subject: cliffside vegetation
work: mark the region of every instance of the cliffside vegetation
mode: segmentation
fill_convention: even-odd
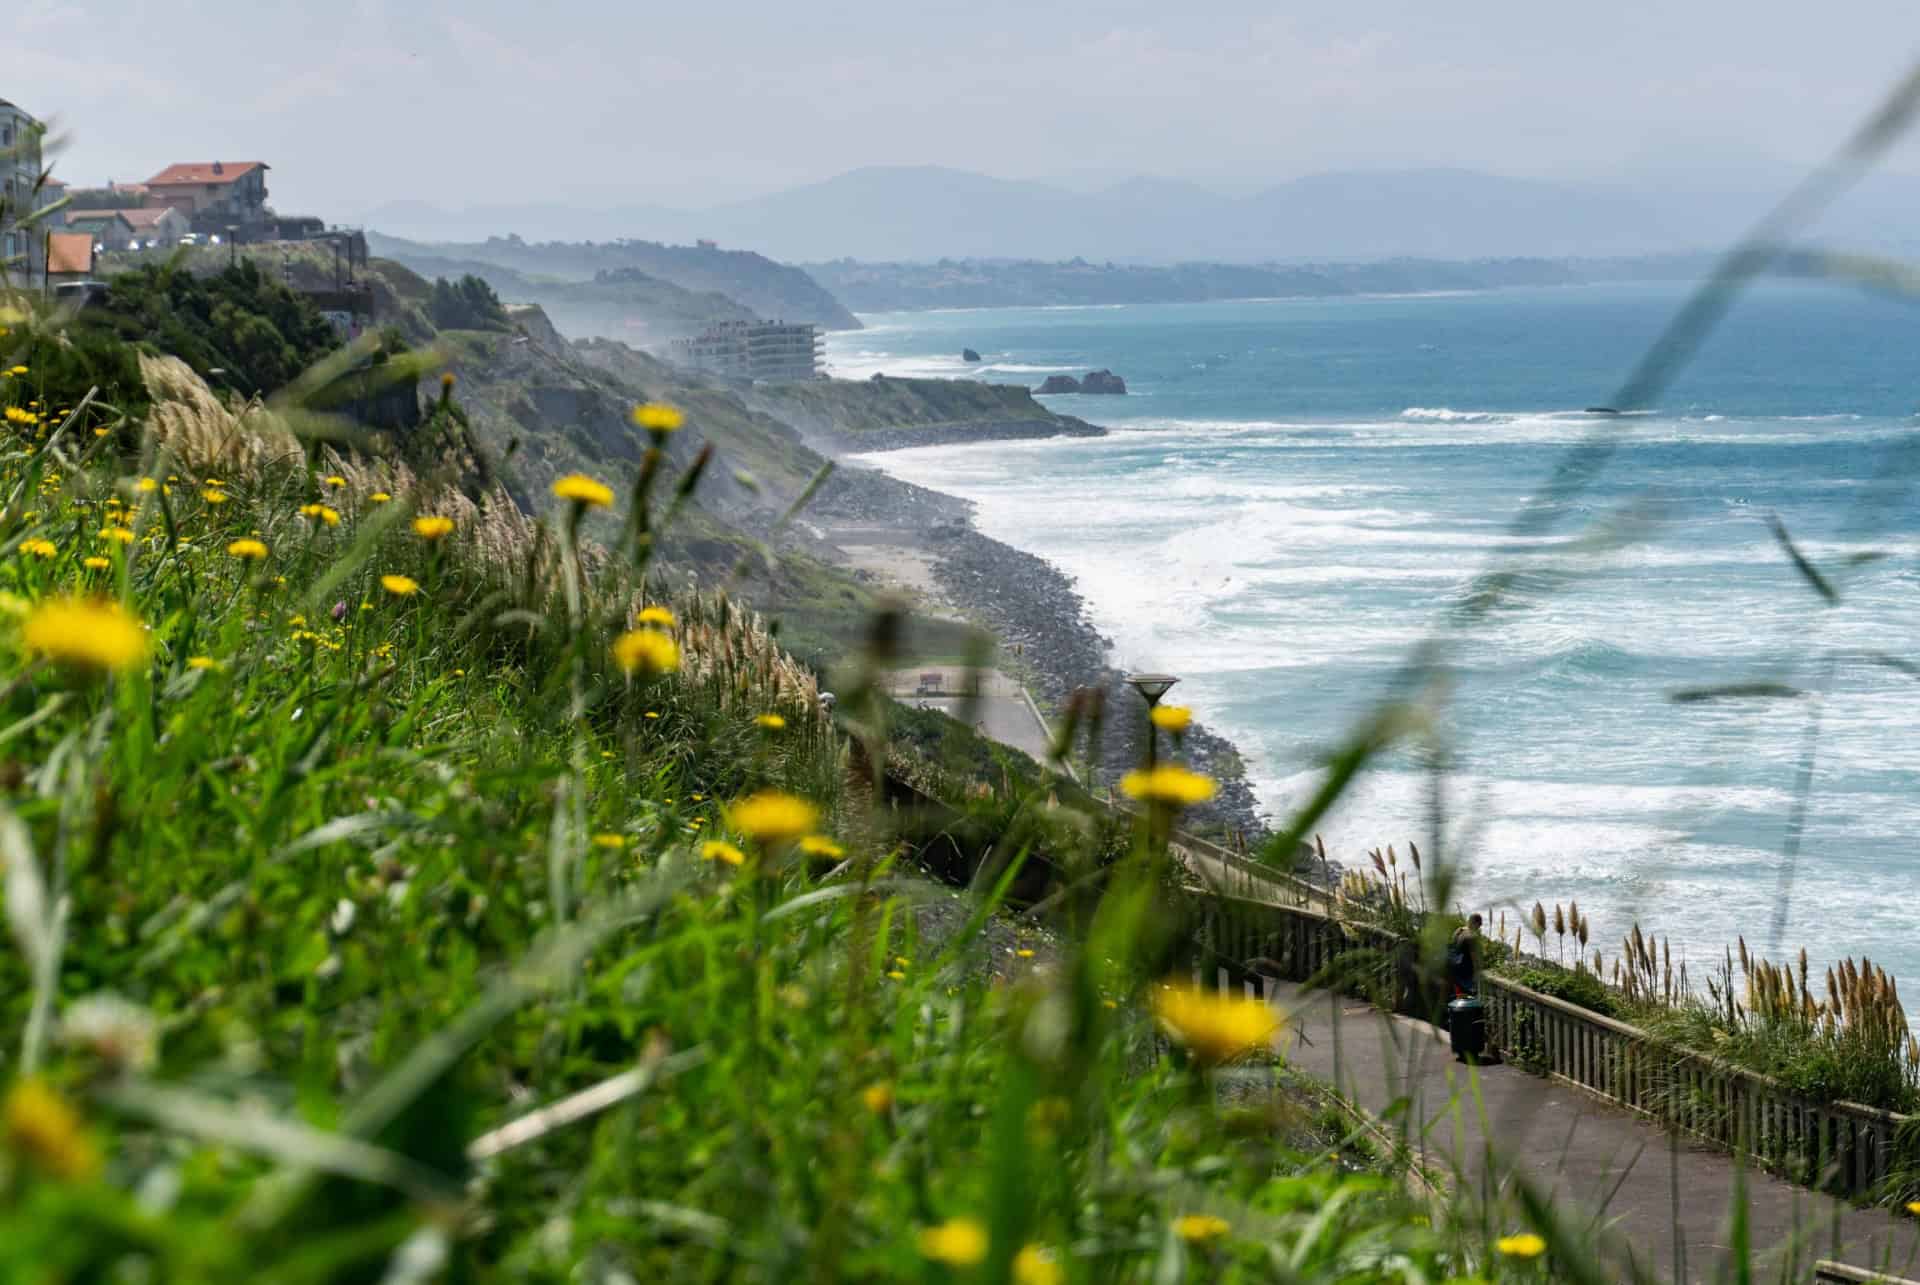
[[[1002,876],[956,897],[911,874],[861,771],[886,707],[851,697],[838,727],[823,714],[810,676],[730,600],[652,583],[647,543],[617,537],[603,555],[575,539],[588,511],[618,534],[661,528],[691,476],[677,465],[561,480],[552,521],[532,521],[456,453],[440,463],[312,452],[274,412],[225,403],[176,360],[145,358],[155,411],[95,436],[56,414],[7,419],[0,483],[36,496],[0,518],[0,639],[18,665],[0,700],[8,741],[0,830],[9,948],[0,954],[0,1037],[8,1050],[0,1147],[0,1274],[51,1280],[245,1281],[633,1278],[1088,1281],[1152,1271],[1162,1279],[1262,1277],[1276,1253],[1309,1278],[1351,1277],[1387,1255],[1432,1278],[1485,1247],[1481,1225],[1436,1220],[1366,1169],[1369,1154],[1289,1092],[1215,1102],[1272,1030],[1269,1010],[1162,988],[1167,921],[1152,829],[1061,936],[994,915],[1028,847],[1006,850]],[[63,399],[17,357],[43,323],[9,334],[0,399],[16,410]],[[423,433],[444,441],[468,411],[447,387]],[[1043,790],[1013,804],[1045,816]]]
[[[178,356],[205,377],[218,369],[218,382],[245,394],[262,395],[285,387],[339,345],[338,335],[299,293],[248,259],[210,273],[195,273],[174,265],[148,266],[113,274],[105,298],[86,309],[62,339],[85,349],[87,332],[108,330],[123,343]],[[139,397],[138,384],[123,371],[109,377],[118,395]]]

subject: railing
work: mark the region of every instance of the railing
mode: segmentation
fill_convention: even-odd
[[[1258,901],[1308,908],[1324,913],[1331,910],[1332,900],[1329,890],[1311,882],[1254,861],[1210,840],[1177,831],[1170,836],[1169,847],[1188,856],[1186,863],[1208,890]],[[1199,868],[1192,857],[1198,857],[1218,868],[1217,873]]]
[[[1479,991],[1486,1006],[1488,1045],[1513,1064],[1543,1072],[1632,1112],[1773,1167],[1804,1183],[1850,1194],[1866,1194],[1890,1174],[1901,1133],[1920,1127],[1916,1118],[1856,1103],[1811,1101],[1772,1078],[1697,1051],[1661,1042],[1643,1030],[1498,977],[1483,973]],[[1430,1017],[1437,1007],[1435,988],[1426,984],[1415,944],[1389,932],[1312,909],[1235,896],[1196,896],[1189,938],[1192,972],[1202,984],[1265,995],[1264,973],[1296,982],[1319,981],[1343,992],[1361,994],[1413,1016]]]
[[[1264,995],[1264,978],[1274,976],[1297,982],[1325,982],[1340,990],[1387,1001],[1395,1010],[1413,1012],[1422,1005],[1412,944],[1372,926],[1348,921],[1309,907],[1279,905],[1268,901],[1205,893],[1195,895],[1189,933],[1193,970],[1204,983],[1235,989],[1247,986]]]
[[[1908,1278],[1889,1275],[1828,1260],[1818,1260],[1815,1265],[1813,1280],[1816,1285],[1920,1285]]]
[[[1510,1059],[1540,1070],[1624,1108],[1781,1169],[1798,1180],[1851,1193],[1866,1192],[1887,1176],[1893,1161],[1896,1136],[1911,1117],[1857,1103],[1812,1101],[1768,1076],[1697,1051],[1659,1041],[1642,1030],[1495,976],[1484,976],[1480,990],[1487,1009],[1489,1041]]]

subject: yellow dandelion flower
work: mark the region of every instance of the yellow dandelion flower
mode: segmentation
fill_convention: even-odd
[[[413,518],[412,531],[422,539],[430,542],[439,540],[452,532],[455,526],[454,519],[443,516],[424,515]]]
[[[1528,1259],[1540,1256],[1547,1248],[1545,1239],[1537,1234],[1529,1232],[1499,1238],[1495,1243],[1496,1251],[1504,1256]]]
[[[737,847],[724,841],[716,840],[708,840],[701,845],[700,854],[703,860],[718,860],[737,867],[745,862],[745,854]]]
[[[111,568],[112,564],[110,559],[96,555],[92,555],[83,559],[83,564],[86,568],[94,570],[105,570]]]
[[[383,504],[391,502],[392,498],[390,493],[383,491],[377,491],[370,494],[368,498],[370,502],[377,504]]]
[[[819,819],[819,810],[806,800],[790,794],[767,790],[735,802],[724,809],[727,826],[763,843],[771,844],[795,841],[815,830]]]
[[[662,716],[656,711],[646,711],[644,717],[649,720],[657,720]]]
[[[882,1081],[866,1086],[861,1092],[861,1099],[867,1110],[875,1114],[885,1114],[891,1110],[895,1101],[894,1089],[890,1082]]]
[[[136,537],[134,532],[130,529],[122,526],[108,526],[102,528],[98,534],[99,538],[125,545],[132,543]]]
[[[18,548],[21,553],[44,559],[50,559],[57,556],[58,550],[56,545],[52,541],[41,538],[31,538],[20,541]]]
[[[610,507],[614,499],[614,492],[604,484],[586,475],[576,473],[561,477],[553,483],[552,492],[557,498],[568,500],[585,507]]]
[[[1204,1245],[1225,1236],[1231,1230],[1231,1226],[1225,1219],[1209,1214],[1187,1214],[1174,1220],[1173,1227],[1175,1234],[1191,1244]]]
[[[117,602],[66,597],[47,600],[36,607],[23,626],[23,639],[28,652],[81,668],[104,671],[129,669],[145,660],[149,644],[141,624]]]
[[[202,497],[205,502],[211,505],[219,505],[228,502],[229,496],[223,491],[211,488],[202,490]]]
[[[16,365],[8,370],[8,374],[15,376],[22,376],[29,373],[29,368],[24,365]]]
[[[337,475],[330,475],[324,478],[325,485],[331,488],[344,488],[347,484],[346,480],[343,476]]]
[[[673,639],[661,632],[651,629],[642,629],[624,633],[611,644],[610,652],[615,662],[621,670],[630,676],[640,673],[662,674],[674,671],[679,667],[679,650]]]
[[[632,412],[632,421],[637,426],[650,431],[661,432],[671,432],[680,429],[684,423],[684,414],[673,406],[657,403],[649,403],[636,406]]]
[[[622,834],[610,832],[602,832],[593,835],[591,841],[594,846],[610,849],[622,849],[627,846],[627,838]]]
[[[1164,764],[1149,770],[1135,770],[1124,775],[1121,782],[1121,790],[1129,797],[1177,808],[1183,808],[1204,802],[1214,796],[1218,787],[1213,780],[1173,764]]]
[[[785,729],[786,721],[783,716],[775,713],[764,713],[757,716],[755,720],[756,724],[763,729],[773,731]]]
[[[54,1090],[36,1078],[17,1081],[8,1092],[0,1117],[4,1123],[4,1136],[8,1146],[57,1178],[78,1181],[92,1177],[100,1167],[100,1156],[76,1111]]]
[[[1029,948],[1020,948],[1015,951],[1016,958],[1029,959],[1035,957],[1035,951]]]
[[[188,668],[194,670],[214,670],[222,667],[220,662],[209,656],[197,655],[188,658],[186,663]]]
[[[1192,712],[1190,708],[1182,706],[1156,706],[1151,710],[1150,719],[1154,726],[1162,730],[1174,733],[1184,732],[1190,725],[1192,718]]]
[[[1161,985],[1153,997],[1154,1012],[1169,1036],[1186,1047],[1198,1063],[1216,1066],[1267,1045],[1284,1023],[1280,1013],[1263,1001],[1206,990],[1180,982]]]
[[[904,971],[897,969],[887,971],[887,977],[893,980],[900,981],[905,979],[907,975]]]
[[[799,848],[805,855],[837,860],[845,856],[844,849],[827,836],[815,834],[804,836],[800,841]]]
[[[1908,1212],[1920,1217],[1920,1200],[1914,1200],[1906,1203],[1905,1207]]]
[[[266,559],[269,552],[267,545],[258,539],[242,538],[232,541],[227,547],[227,552],[233,557],[257,561]]]
[[[16,407],[6,407],[4,413],[5,419],[10,423],[30,427],[37,422],[36,416],[29,411]]]
[[[918,1238],[920,1253],[927,1259],[956,1267],[974,1267],[985,1259],[989,1246],[987,1230],[976,1218],[960,1217],[920,1231]]]
[[[151,493],[160,489],[160,483],[152,477],[141,477],[135,485],[136,492],[145,493]]]
[[[1065,1271],[1049,1250],[1037,1245],[1030,1244],[1022,1247],[1013,1260],[1012,1269],[1015,1285],[1060,1285],[1065,1279]]]
[[[644,626],[653,626],[663,628],[670,628],[676,623],[673,613],[665,606],[651,605],[641,610],[637,617],[637,623]]]
[[[380,577],[381,586],[390,594],[401,597],[413,596],[419,592],[420,585],[410,577],[396,574],[385,574]]]
[[[203,479],[203,485],[209,487],[218,489],[226,486],[227,484],[224,480],[213,477]]]

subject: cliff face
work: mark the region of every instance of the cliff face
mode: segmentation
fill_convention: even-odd
[[[1025,386],[989,384],[972,380],[876,378],[860,381],[829,380],[757,387],[743,394],[745,401],[794,426],[818,449],[831,454],[885,450],[940,443],[1074,435],[1097,436],[1105,431],[1046,408]]]

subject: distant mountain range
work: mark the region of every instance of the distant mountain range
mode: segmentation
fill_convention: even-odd
[[[470,241],[515,233],[528,240],[692,242],[704,238],[792,263],[838,259],[920,261],[953,258],[1092,259],[1142,263],[1307,261],[1351,259],[1612,256],[1722,246],[1742,231],[1793,181],[1790,174],[1722,180],[1697,174],[1663,184],[1558,183],[1447,169],[1327,173],[1304,177],[1243,197],[1228,197],[1191,183],[1142,176],[1092,192],[930,166],[862,168],[810,185],[696,211],[648,205],[594,210],[555,204],[500,205],[452,211],[417,202],[396,202],[365,212],[364,223],[381,232],[423,240]],[[1833,239],[1883,249],[1911,244],[1907,225],[1920,201],[1920,179],[1881,174],[1841,205],[1820,231]]]

